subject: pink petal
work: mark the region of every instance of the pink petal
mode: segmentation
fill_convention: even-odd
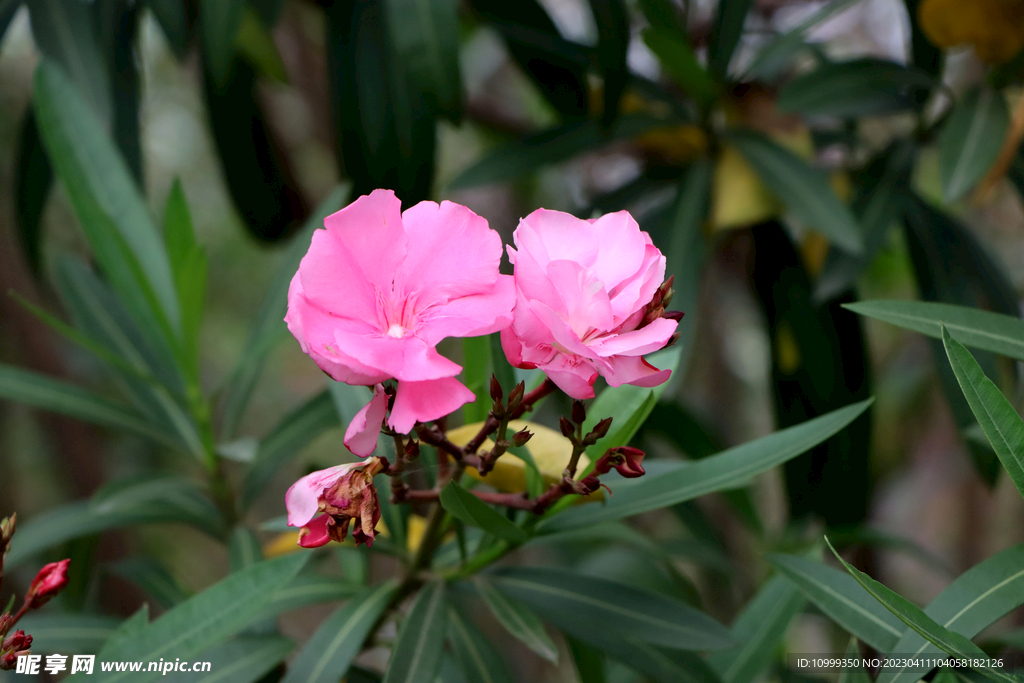
[[[633,312],[650,302],[655,292],[665,279],[666,259],[657,248],[650,244],[646,248],[643,264],[634,276],[626,279],[610,292],[612,310],[617,318],[621,320],[626,318]]]
[[[325,514],[317,517],[302,527],[299,537],[298,543],[301,547],[308,548],[313,548],[320,547],[327,544],[331,540],[328,532],[328,526],[329,516]]]
[[[638,356],[658,350],[664,347],[677,328],[678,322],[664,318],[657,318],[641,329],[609,336],[593,342],[589,346],[594,352],[603,357],[619,355]]]
[[[340,327],[351,328],[359,325],[353,321],[345,320],[329,315],[305,297],[299,273],[296,273],[291,282],[288,298],[288,309],[285,320],[289,329],[299,342],[302,350],[312,358],[321,369],[335,380],[355,385],[371,385],[387,379],[391,376],[365,366],[341,351],[335,339],[335,331]]]
[[[296,481],[287,491],[285,497],[285,502],[288,513],[288,525],[295,527],[305,526],[319,511],[319,500],[325,488],[331,485],[339,478],[354,468],[361,466],[363,463],[356,462],[339,465],[334,467],[314,472]]]
[[[447,415],[475,399],[475,395],[455,378],[443,378],[438,380],[413,382],[399,381],[396,396],[389,419],[389,425],[397,432],[408,433],[416,422],[427,422]]]
[[[402,218],[408,241],[408,252],[400,272],[401,287],[396,281],[396,287],[408,295],[416,294],[419,305],[442,303],[460,297],[489,292],[497,279],[502,252],[502,242],[497,232],[489,228],[486,220],[464,206],[447,201],[439,203],[423,201],[403,213]]]
[[[565,312],[564,319],[580,339],[591,329],[608,330],[614,327],[612,311],[607,293],[603,283],[588,270],[576,262],[564,260],[557,260],[549,263],[547,270],[548,278],[561,297],[564,307],[560,312]]]
[[[502,330],[512,323],[512,311],[516,298],[515,283],[512,276],[500,275],[489,292],[457,298],[433,308],[423,316],[416,332],[427,344],[436,344],[446,337],[469,337],[480,336]]]
[[[598,244],[590,224],[567,213],[542,209],[538,209],[521,220],[514,234],[514,241],[520,252],[529,252],[543,269],[551,260],[570,260],[575,261],[586,267],[590,267],[597,259]]]
[[[559,354],[551,362],[541,368],[545,374],[549,378],[564,392],[572,398],[581,399],[593,398],[595,394],[593,388],[599,374],[591,363],[577,357],[568,356],[564,354]]]
[[[636,222],[628,212],[621,211],[605,215],[593,222],[592,226],[594,237],[598,244],[597,257],[591,269],[594,275],[602,281],[609,292],[617,285],[641,269],[645,254],[646,241]]]
[[[669,379],[671,373],[670,369],[659,370],[639,356],[616,356],[607,359],[612,368],[610,372],[603,373],[609,385],[615,387],[627,384],[643,387],[652,387],[660,385]]]
[[[557,344],[570,353],[579,355],[585,358],[590,358],[594,355],[590,350],[580,339],[574,330],[552,310],[542,302],[532,301],[529,304],[529,309],[550,332],[553,336]]]
[[[523,349],[523,344],[517,335],[512,326],[501,331],[500,335],[500,339],[503,351],[509,363],[514,367],[523,367],[523,359],[522,355]]]
[[[396,338],[378,334],[353,334],[341,329],[335,332],[335,340],[339,348],[345,349],[345,353],[364,365],[386,375],[400,380],[415,381],[423,381],[455,376],[462,370],[461,366],[440,355],[432,345],[414,335]]]
[[[378,436],[387,410],[388,398],[381,383],[374,386],[374,393],[370,402],[357,412],[348,425],[343,442],[350,451],[362,458],[371,455],[377,444]]]

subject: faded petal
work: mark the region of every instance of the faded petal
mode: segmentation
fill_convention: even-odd
[[[329,525],[330,519],[329,515],[324,514],[316,517],[302,527],[299,532],[298,539],[298,545],[305,548],[313,548],[320,547],[327,544],[331,539],[329,533]]]
[[[314,472],[296,481],[286,492],[285,501],[288,514],[288,525],[295,527],[305,526],[319,511],[319,500],[324,490],[353,469],[362,466],[361,462],[344,464]]]
[[[416,422],[427,422],[447,415],[475,399],[475,395],[459,381],[453,378],[444,378],[430,381],[409,382],[403,381],[399,382],[395,399],[389,419],[390,426],[397,432],[408,433]]]
[[[388,398],[381,383],[374,386],[374,393],[370,402],[357,412],[348,425],[343,443],[350,451],[362,458],[371,455],[377,444],[378,436],[387,410]]]

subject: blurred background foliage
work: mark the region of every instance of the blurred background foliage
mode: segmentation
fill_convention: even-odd
[[[1023,539],[1023,507],[961,393],[940,342],[854,315],[843,306],[860,299],[914,299],[957,304],[1018,316],[1023,269],[1024,2],[931,0],[321,0],[0,0],[0,289],[15,293],[0,300],[0,361],[105,393],[125,392],[101,361],[40,321],[48,315],[79,326],[76,309],[111,306],[85,262],[99,261],[115,290],[126,293],[78,225],[88,207],[50,151],[61,144],[40,122],[62,115],[59,81],[43,103],[32,77],[42,56],[74,89],[109,134],[163,229],[180,236],[177,251],[167,237],[180,298],[197,302],[182,317],[188,349],[174,349],[194,403],[196,454],[208,453],[247,496],[241,519],[253,527],[283,514],[282,492],[300,474],[338,461],[341,431],[321,374],[283,334],[264,295],[294,270],[296,234],[345,200],[381,187],[393,188],[407,206],[424,199],[457,201],[482,214],[508,241],[519,217],[540,206],[587,216],[628,208],[667,255],[683,318],[680,370],[636,440],[655,457],[696,459],[874,395],[876,406],[838,435],[739,490],[637,518],[668,562],[660,565],[619,544],[566,548],[560,558],[589,574],[633,579],[687,601],[698,600],[720,621],[730,624],[770,573],[765,551],[804,549],[827,525],[860,566],[917,602],[928,602],[959,572]],[[112,481],[189,469],[164,446],[12,402],[0,403],[0,511],[17,510],[24,520],[94,494]],[[163,607],[227,574],[232,554],[214,536],[177,523],[80,536],[49,552],[84,559],[62,609],[127,616],[144,601]],[[810,609],[791,623],[783,647],[800,652],[843,651],[846,642]],[[250,460],[277,435],[286,454],[256,484],[240,483],[232,460]],[[1018,367],[994,353],[977,354],[984,371],[1019,405]],[[532,657],[515,662],[521,680],[570,680],[571,656],[558,669]],[[328,612],[318,606],[287,615],[282,632],[302,641]],[[298,437],[270,429],[294,408],[306,420]],[[126,385],[129,402],[158,401],[136,377]],[[89,185],[90,163],[103,170],[105,156],[80,162],[81,184]],[[271,555],[282,545],[266,529],[257,537]],[[625,667],[614,665],[609,680],[631,680]],[[588,662],[584,645],[574,643],[577,662]]]

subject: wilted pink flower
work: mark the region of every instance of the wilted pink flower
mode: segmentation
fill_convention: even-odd
[[[357,545],[361,543],[371,546],[375,536],[375,527],[380,517],[379,502],[372,478],[384,468],[380,458],[370,458],[362,462],[344,464],[312,473],[300,479],[289,488],[285,497],[289,526],[300,527],[299,544],[304,547],[318,547],[332,540],[340,542],[345,539],[350,521],[354,520],[353,537]]]
[[[480,336],[508,327],[515,298],[512,277],[498,275],[502,241],[485,220],[463,206],[449,202],[422,202],[402,213],[400,200],[390,190],[377,190],[325,219],[326,230],[315,232],[309,249],[290,285],[286,322],[303,349],[332,378],[349,384],[371,386],[393,378],[399,381],[389,420],[390,427],[405,434],[417,423],[445,416],[476,397],[455,378],[462,367],[438,354],[435,347],[443,338]],[[367,424],[380,423],[377,410]]]
[[[515,268],[516,300],[513,325],[501,332],[502,346],[510,363],[519,368],[539,368],[569,396],[579,399],[594,397],[593,385],[599,374],[612,386],[631,384],[648,387],[667,381],[671,371],[654,368],[641,357],[668,345],[678,321],[663,317],[663,301],[670,289],[670,282],[662,286],[667,260],[625,210],[587,222],[565,213],[540,209],[521,220],[513,236],[517,249],[507,248]]]
[[[67,571],[71,559],[65,559],[58,562],[49,563],[42,568],[32,582],[25,597],[25,604],[31,609],[37,608],[44,604],[59,593],[68,583]]]

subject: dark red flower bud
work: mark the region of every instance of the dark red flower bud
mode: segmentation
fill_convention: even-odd
[[[583,403],[579,400],[574,400],[572,406],[572,421],[579,425],[586,421],[586,411]]]
[[[6,651],[18,651],[30,649],[33,640],[32,636],[27,634],[22,630],[17,630],[3,641],[2,649]]]
[[[515,433],[512,437],[512,443],[514,447],[522,447],[529,441],[533,434],[525,428],[520,431]]]
[[[662,317],[679,322],[684,316],[684,312],[680,311],[664,311],[664,312]]]
[[[43,567],[32,582],[24,600],[30,609],[38,608],[60,592],[68,583],[67,569],[71,559],[65,559],[59,562],[49,563]]]
[[[559,420],[559,424],[560,430],[563,436],[568,437],[573,437],[575,430],[575,428],[571,421],[566,418],[567,417],[562,416]]]
[[[521,382],[512,389],[509,395],[508,404],[508,410],[511,411],[518,408],[525,394],[525,382]]]
[[[496,377],[493,373],[490,382],[490,397],[496,402],[500,402],[504,394],[501,386]]]
[[[620,475],[626,478],[634,478],[642,476],[645,472],[641,464],[645,454],[642,450],[630,447],[616,447],[608,450],[598,461],[595,466],[595,473],[600,474],[606,474],[613,468],[617,470]]]
[[[584,438],[584,444],[589,446],[594,444],[600,439],[607,435],[614,418],[608,417],[597,423],[594,427]]]
[[[405,444],[405,454],[406,460],[410,461],[416,459],[420,454],[419,442],[411,439]]]

